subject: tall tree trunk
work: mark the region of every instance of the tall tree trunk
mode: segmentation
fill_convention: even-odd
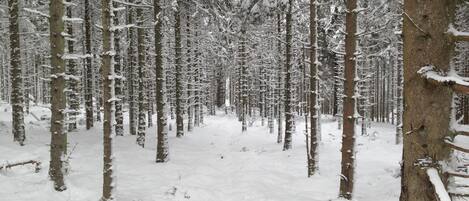
[[[340,190],[339,197],[351,200],[354,186],[355,149],[355,125],[356,119],[355,115],[356,101],[357,97],[355,93],[356,77],[356,51],[357,13],[357,0],[347,0],[346,7],[347,12],[346,17],[345,59],[344,79],[344,89],[343,110],[343,125],[342,146],[341,150],[342,154],[341,169]]]
[[[157,148],[156,163],[169,161],[169,155],[167,123],[166,101],[165,74],[163,63],[163,48],[162,43],[163,39],[162,28],[162,12],[160,2],[160,0],[154,0],[154,5],[155,37],[155,49],[156,81],[156,101],[157,123]]]
[[[293,104],[293,97],[292,93],[293,89],[292,78],[293,73],[292,64],[292,14],[293,0],[288,0],[288,5],[286,17],[286,45],[285,43],[286,48],[285,79],[285,87],[284,91],[285,95],[285,134],[283,150],[288,150],[292,148],[292,135],[294,131],[294,112],[292,108]]]
[[[67,74],[72,77],[68,80],[68,85],[67,89],[68,93],[68,107],[69,109],[67,123],[68,121],[68,131],[73,131],[77,129],[77,118],[79,110],[80,104],[78,95],[78,85],[79,79],[74,78],[77,74],[76,63],[75,58],[69,58],[67,68]],[[67,24],[67,32],[68,36],[67,43],[68,54],[74,54],[74,46],[73,21],[69,21]],[[72,18],[72,8],[70,4],[66,9],[67,18]],[[72,0],[68,0],[69,4]]]
[[[180,0],[176,0],[177,2],[177,9],[174,13],[175,21],[174,29],[175,33],[175,56],[176,76],[175,80],[176,84],[176,121],[177,137],[182,137],[184,134],[183,110],[183,88],[182,65],[181,60],[182,55],[181,36],[181,21],[180,17],[182,8]]]
[[[277,75],[278,73],[277,82],[277,128],[278,126],[277,133],[278,131],[277,138],[277,143],[282,143],[283,139],[283,115],[283,90],[282,92],[283,86],[283,73],[282,54],[282,50],[281,46],[282,42],[278,41],[277,45],[278,63],[277,61],[278,68]],[[281,38],[281,16],[280,12],[278,13],[277,14],[277,34],[278,38]]]
[[[144,97],[145,92],[144,85],[145,51],[144,42],[145,31],[143,27],[143,20],[144,22],[143,12],[142,8],[137,8],[137,35],[138,69],[138,120],[137,143],[139,146],[144,147],[145,142],[146,126],[146,119]],[[138,1],[138,4],[141,4],[142,1]]]
[[[87,56],[85,60],[85,77],[86,81],[85,86],[85,99],[86,121],[86,128],[87,130],[93,127],[94,120],[93,117],[93,77],[92,58],[91,53],[92,55],[91,42],[91,13],[92,13],[91,6],[89,0],[85,0],[85,22],[84,20],[85,26],[85,52]]]
[[[318,81],[318,70],[317,49],[317,29],[316,0],[310,0],[310,58],[310,83],[309,104],[310,102],[309,108],[311,117],[310,118],[310,132],[308,160],[308,176],[314,175],[317,169],[318,165],[317,155],[318,145],[318,137],[316,137],[322,133],[318,133],[318,114],[319,107],[317,99],[318,97],[318,89],[317,85]]]
[[[190,23],[191,19],[190,20],[189,6],[187,6],[186,9],[186,63],[186,69],[187,91],[187,99],[186,103],[187,107],[186,106],[187,112],[187,131],[190,132],[193,130],[193,110],[194,108],[192,104],[193,77],[193,69],[191,48],[191,33],[190,29],[191,29]]]
[[[404,98],[403,131],[404,135],[402,168],[401,175],[401,201],[422,201],[439,200],[436,196],[435,191],[426,173],[425,169],[419,161],[426,160],[430,163],[435,164],[443,163],[449,156],[449,151],[443,140],[449,133],[452,97],[453,93],[448,87],[433,85],[421,77],[417,72],[424,66],[432,65],[444,72],[448,73],[454,45],[445,34],[453,19],[456,1],[452,0],[427,1],[411,0],[404,0],[404,9],[403,35],[404,43]],[[446,182],[445,176],[441,175],[444,184]]]
[[[114,191],[115,183],[113,162],[114,158],[113,153],[113,141],[115,134],[113,131],[114,115],[114,87],[115,82],[113,77],[114,73],[114,68],[112,60],[112,56],[114,51],[113,47],[112,18],[112,0],[101,0],[102,12],[101,10],[102,31],[103,48],[101,70],[102,68],[103,88],[104,115],[103,128],[103,147],[104,145],[103,153],[103,182],[102,201],[110,201],[115,199]]]
[[[246,41],[245,36],[246,38],[246,31],[244,26],[241,31],[241,37],[239,42],[239,46],[240,68],[241,73],[240,76],[240,89],[241,87],[240,94],[239,94],[241,98],[240,106],[241,110],[242,132],[245,132],[247,129],[248,97],[248,80],[247,75],[246,56],[247,56],[246,51]]]
[[[123,98],[124,100],[123,91],[123,79],[121,55],[121,46],[120,42],[121,32],[119,29],[115,29],[113,33],[114,35],[114,48],[116,53],[114,57],[114,66],[115,72],[118,77],[115,80],[115,95],[118,100],[115,103],[115,118],[116,122],[115,127],[115,131],[117,136],[124,136],[123,117]],[[118,11],[113,11],[113,23],[116,27],[120,24],[119,20],[119,16],[120,16]],[[113,6],[117,8],[119,6],[117,2],[113,2]]]
[[[9,14],[10,54],[11,77],[11,85],[12,89],[11,94],[12,116],[12,128],[14,140],[18,142],[23,147],[25,139],[24,116],[23,108],[24,104],[23,89],[23,83],[21,61],[20,45],[19,24],[19,4],[18,0],[8,0]]]
[[[50,16],[49,20],[50,24],[51,65],[52,67],[51,86],[51,91],[51,141],[49,175],[54,183],[54,189],[58,191],[63,191],[67,188],[64,182],[64,167],[67,143],[66,138],[66,133],[64,128],[66,100],[64,92],[65,86],[65,63],[61,56],[64,55],[65,40],[62,33],[65,31],[65,26],[63,21],[65,9],[63,0],[51,0],[49,11]]]
[[[135,68],[137,67],[135,55],[135,44],[134,35],[135,33],[134,28],[129,28],[128,32],[128,36],[129,44],[127,54],[128,52],[128,77],[129,75],[128,83],[128,87],[129,95],[128,99],[129,103],[129,129],[131,135],[137,135],[137,122],[136,122],[138,111],[136,96],[136,76],[136,72]],[[128,12],[127,21],[129,25],[134,23],[133,9],[130,5],[128,8]],[[129,3],[134,3],[134,0],[129,0]]]

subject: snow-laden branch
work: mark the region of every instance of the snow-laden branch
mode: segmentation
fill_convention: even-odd
[[[429,179],[433,186],[435,191],[435,194],[438,196],[439,200],[440,201],[451,201],[450,197],[447,191],[446,190],[444,185],[439,175],[437,170],[434,168],[428,168],[426,172],[429,178]]]
[[[127,2],[122,1],[118,0],[111,0],[114,2],[128,6],[136,7],[149,8],[153,8],[153,6],[145,4],[138,4]]]
[[[62,59],[67,60],[75,60],[87,58],[91,58],[93,56],[89,54],[82,55],[80,54],[64,54],[62,57]]]
[[[43,17],[50,18],[50,17],[49,15],[44,13],[37,10],[35,10],[27,8],[23,8],[24,11],[36,14]]]
[[[79,18],[70,18],[65,16],[62,18],[64,22],[77,23],[82,23],[83,21],[83,19]]]
[[[417,73],[419,74],[428,81],[433,84],[438,85],[452,87],[453,91],[464,94],[469,94],[469,83],[465,78],[457,76],[458,75],[445,75],[441,72],[438,72],[434,66],[430,65],[421,68]]]
[[[136,26],[133,24],[124,24],[126,25],[122,25],[112,26],[110,29],[110,31],[114,31],[119,30],[131,28]]]
[[[459,31],[456,29],[454,27],[451,23],[447,32],[454,41],[464,41],[469,42],[469,32],[463,32]]]

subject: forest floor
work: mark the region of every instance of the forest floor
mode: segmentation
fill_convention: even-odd
[[[326,118],[322,122],[322,141],[320,147],[319,173],[309,179],[306,175],[306,150],[303,123],[298,123],[297,132],[293,137],[293,149],[289,151],[282,151],[282,144],[276,144],[276,134],[269,134],[266,127],[261,126],[259,120],[241,134],[241,125],[234,116],[219,112],[218,116],[207,116],[204,124],[181,138],[175,138],[175,128],[170,133],[170,161],[163,164],[155,163],[156,148],[155,127],[148,129],[145,148],[138,147],[135,142],[135,136],[128,135],[116,138],[117,200],[126,201],[297,201],[322,201],[335,200],[338,194],[340,167],[340,149],[341,133],[336,122]],[[69,190],[60,193],[54,191],[48,177],[49,147],[50,137],[47,120],[40,121],[41,116],[49,113],[47,108],[39,107],[31,107],[32,114],[25,116],[25,121],[27,137],[25,146],[21,147],[12,141],[11,130],[11,109],[3,103],[0,107],[0,165],[17,161],[34,159],[42,162],[42,170],[35,174],[33,166],[28,165],[0,171],[0,200],[9,201],[97,201],[101,195],[102,151],[102,138],[100,124],[87,132],[82,124],[77,132],[68,133],[69,150],[73,150],[70,159],[70,166],[66,181]],[[357,143],[356,185],[354,199],[358,201],[397,201],[400,192],[399,163],[401,156],[401,145],[394,145],[394,126],[387,124],[373,124],[369,130],[370,136],[359,136]]]

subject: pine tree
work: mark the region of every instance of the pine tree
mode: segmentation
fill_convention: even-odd
[[[452,71],[450,63],[454,49],[454,44],[447,33],[454,17],[456,1],[451,0],[429,1],[423,2],[415,0],[404,0],[403,40],[404,56],[404,103],[405,107],[403,117],[403,163],[401,167],[401,201],[416,201],[439,200],[440,189],[435,189],[426,172],[430,169],[444,171],[448,165],[445,164],[449,157],[450,151],[445,143],[449,139],[445,136],[450,134],[450,120],[451,112],[453,92],[448,87],[454,88],[450,81],[433,81],[424,75],[428,72],[435,73]],[[446,174],[440,174],[444,185],[448,182]]]
[[[121,53],[121,43],[120,36],[121,38],[121,33],[120,29],[115,28],[113,32],[114,36],[114,48],[116,52],[114,59],[114,66],[115,72],[117,76],[115,80],[115,95],[117,99],[115,103],[115,121],[116,119],[115,131],[117,136],[124,136],[123,117],[123,97],[124,99],[123,93],[124,89],[123,84],[122,62]],[[113,11],[113,23],[116,27],[120,24],[119,17],[120,16],[118,11]],[[117,8],[119,3],[113,2],[113,6]]]
[[[286,32],[285,55],[285,87],[284,91],[285,95],[285,103],[284,101],[285,109],[285,133],[283,150],[288,150],[292,148],[292,137],[294,130],[294,112],[292,107],[293,105],[292,88],[293,90],[292,77],[293,73],[292,64],[292,14],[293,0],[288,0],[288,3],[286,17]]]
[[[23,147],[25,139],[24,116],[23,108],[24,104],[23,87],[23,83],[21,61],[20,43],[19,26],[19,0],[8,0],[9,14],[9,25],[10,47],[10,55],[11,77],[10,75],[12,89],[11,94],[12,116],[12,128],[14,140],[18,142]]]
[[[175,9],[174,14],[175,22],[174,26],[175,38],[175,71],[176,104],[176,126],[177,132],[176,130],[177,137],[181,137],[184,135],[183,108],[183,92],[182,57],[181,34],[181,10],[182,8],[180,0],[176,0],[177,2],[177,6]]]
[[[115,199],[114,191],[115,183],[113,164],[114,157],[113,154],[113,141],[115,134],[113,130],[114,124],[114,112],[115,108],[114,105],[115,99],[114,95],[115,83],[115,76],[113,61],[113,55],[115,54],[113,45],[112,4],[112,0],[101,0],[101,15],[103,48],[101,66],[101,76],[103,79],[103,98],[104,106],[103,137],[104,154],[103,155],[103,184],[101,201],[110,201]]]
[[[93,116],[93,80],[94,76],[93,74],[92,59],[91,52],[92,54],[91,43],[91,34],[92,30],[91,21],[91,9],[90,0],[85,0],[84,5],[85,3],[85,15],[84,19],[85,33],[85,52],[87,56],[85,59],[85,99],[86,121],[86,129],[90,129],[93,125],[94,121]]]
[[[144,41],[145,31],[143,27],[143,12],[142,8],[138,7],[137,10],[137,36],[138,68],[138,121],[137,140],[137,144],[143,148],[145,143],[146,127],[146,119],[144,97],[145,93],[144,84],[145,59],[145,52]],[[137,1],[137,4],[141,4],[141,1]]]
[[[163,50],[162,43],[163,39],[162,28],[162,19],[163,17],[161,7],[161,0],[155,0],[153,5],[154,9],[155,32],[155,50],[156,80],[156,85],[155,89],[156,97],[157,127],[157,149],[156,162],[165,162],[169,160],[169,155],[167,123],[166,100],[165,75],[163,63]]]
[[[310,132],[308,160],[308,176],[314,175],[318,165],[317,164],[318,138],[317,136],[322,134],[318,131],[319,113],[318,114],[319,107],[317,97],[318,99],[318,91],[319,87],[317,87],[318,79],[318,62],[316,52],[317,54],[317,29],[316,0],[311,0],[310,3],[310,61],[310,88],[311,92],[309,93],[310,99],[309,97],[310,102],[309,111],[311,116],[310,119]]]
[[[357,40],[356,42],[357,24],[357,0],[347,0],[346,5],[347,12],[346,13],[346,22],[345,51],[344,87],[343,110],[343,123],[342,146],[341,150],[342,154],[340,188],[339,197],[350,200],[352,199],[354,183],[355,155],[355,130],[356,116],[355,112],[356,104],[356,99],[358,96],[356,93],[356,53],[357,47],[356,49]]]
[[[65,126],[65,118],[66,98],[64,93],[65,87],[65,62],[62,56],[64,53],[65,39],[63,33],[65,30],[65,26],[63,18],[65,13],[64,2],[63,0],[51,0],[49,10],[51,57],[52,74],[51,79],[51,125],[50,132],[51,130],[50,158],[49,175],[54,183],[54,189],[58,191],[65,191],[67,188],[64,182],[65,156],[67,152],[67,146]]]

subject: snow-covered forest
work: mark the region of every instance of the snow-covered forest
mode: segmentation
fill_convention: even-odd
[[[0,0],[0,200],[11,201],[185,201],[326,201],[345,200],[368,201],[469,201],[469,61],[469,2],[465,0],[424,1],[420,0]]]

